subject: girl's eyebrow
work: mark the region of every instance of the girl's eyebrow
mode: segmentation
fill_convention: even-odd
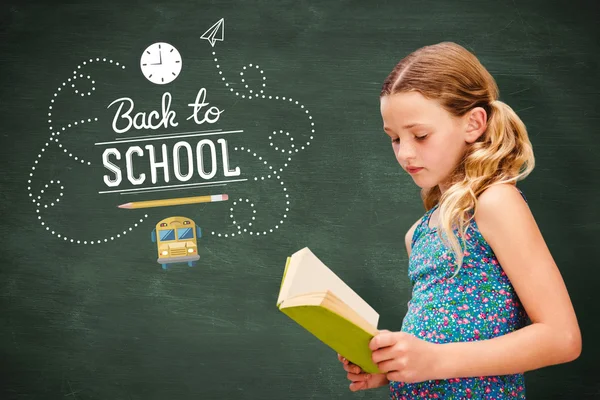
[[[405,129],[409,129],[418,126],[427,126],[427,125],[423,123],[416,122],[414,123],[408,124],[403,126],[402,128]]]

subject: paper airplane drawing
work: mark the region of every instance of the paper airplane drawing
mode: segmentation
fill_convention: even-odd
[[[201,39],[205,39],[209,41],[212,47],[214,47],[215,41],[224,41],[224,18],[222,18],[208,29],[201,37]]]

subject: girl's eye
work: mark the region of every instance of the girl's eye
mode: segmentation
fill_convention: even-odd
[[[421,136],[415,136],[415,139],[419,141],[423,141],[428,135],[425,135]],[[392,143],[399,143],[400,141],[400,139],[398,138],[394,138],[393,140],[392,138]]]

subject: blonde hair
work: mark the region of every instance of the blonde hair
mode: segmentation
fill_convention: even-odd
[[[464,258],[465,236],[469,224],[477,209],[477,197],[487,188],[495,184],[514,183],[527,177],[535,167],[533,150],[525,125],[510,106],[498,100],[499,91],[495,80],[472,53],[456,43],[443,42],[420,48],[400,61],[385,80],[381,92],[381,97],[404,92],[417,91],[426,98],[436,100],[452,115],[459,117],[476,107],[482,107],[487,113],[487,129],[467,150],[450,177],[450,186],[442,196],[439,186],[421,190],[421,197],[427,211],[439,204],[438,234],[447,247],[452,249],[456,260],[456,276]],[[456,227],[462,240],[462,248],[451,227]],[[468,216],[473,208],[473,214]]]

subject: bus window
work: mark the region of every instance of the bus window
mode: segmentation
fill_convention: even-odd
[[[167,230],[159,230],[159,235],[160,241],[167,241],[174,240],[175,238],[174,230],[173,229],[169,229]]]
[[[192,239],[194,238],[193,229],[191,228],[179,228],[178,230],[177,228],[178,238],[179,240],[188,239]]]

